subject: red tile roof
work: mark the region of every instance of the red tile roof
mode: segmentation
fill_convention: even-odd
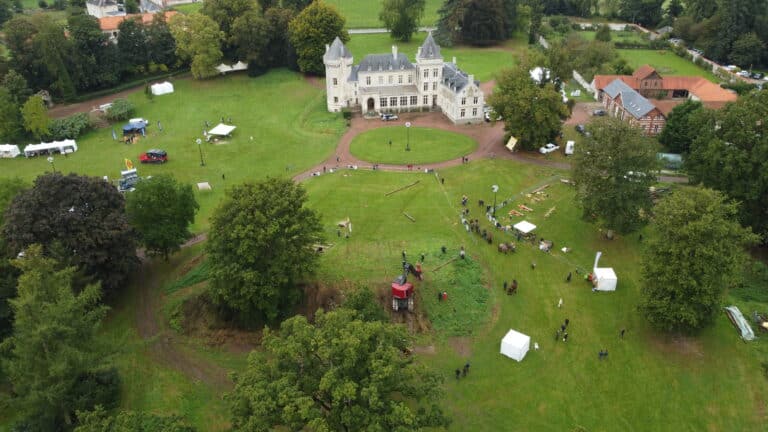
[[[652,67],[651,66],[646,64],[647,65],[640,66],[632,75],[633,77],[641,80],[656,72],[656,70]]]
[[[149,13],[142,14],[134,14],[122,16],[112,16],[101,18],[99,20],[99,24],[102,31],[113,31],[117,30],[120,24],[127,19],[140,19],[143,25],[150,24],[154,18],[155,14]],[[167,11],[163,14],[167,22],[170,18],[178,13],[177,11]]]

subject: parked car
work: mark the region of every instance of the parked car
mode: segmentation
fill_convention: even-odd
[[[139,158],[140,162],[144,164],[149,163],[158,163],[160,164],[168,162],[167,153],[163,150],[155,149],[151,149],[144,153],[140,154]]]
[[[539,152],[542,154],[547,154],[555,151],[559,149],[560,147],[552,143],[549,143],[544,146],[539,148]]]
[[[750,76],[750,72],[745,70],[743,70],[739,72],[738,71],[737,75],[747,78],[751,77]]]
[[[760,72],[755,72],[751,74],[751,78],[753,79],[760,80],[764,78],[765,76],[765,74]]]
[[[575,127],[576,132],[577,132],[582,135],[583,135],[587,132],[586,131],[585,125],[581,124],[577,124]]]
[[[384,113],[382,114],[381,115],[381,120],[384,121],[393,121],[398,120],[399,117],[395,114],[388,114]]]
[[[605,110],[601,109],[597,109],[593,111],[593,115],[596,116],[606,116],[607,114],[607,112]]]
[[[499,115],[494,111],[490,108],[484,113],[484,117],[486,122],[490,122],[493,120],[498,121],[502,120],[502,116]]]

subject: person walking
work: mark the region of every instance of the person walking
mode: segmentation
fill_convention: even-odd
[[[536,264],[537,263],[533,262],[531,264],[531,269],[534,270],[535,270],[536,266]]]
[[[564,323],[566,327],[568,326],[570,321],[569,320],[567,317],[564,322]]]
[[[456,369],[455,372],[455,376],[456,380],[459,380],[461,375],[461,373],[460,369]]]
[[[570,283],[572,278],[572,272],[569,272],[566,279],[566,282]]]
[[[425,259],[425,254],[423,253],[421,253],[421,262],[424,263]]]
[[[558,304],[558,306],[556,307],[561,308],[563,304],[563,300],[564,299],[560,298]]]
[[[561,324],[560,330],[564,333],[566,329],[567,326],[565,324]]]
[[[564,332],[563,335],[563,342],[567,342],[568,337],[568,333],[566,332]]]
[[[402,252],[402,258],[404,262],[406,259],[406,252],[404,249]]]
[[[507,291],[508,283],[506,280],[503,283],[503,290],[506,292]]]
[[[459,255],[461,259],[465,259],[465,251],[464,246],[461,246]]]
[[[623,339],[625,334],[626,330],[625,328],[622,328],[620,332],[620,338]]]
[[[470,368],[470,365],[468,361],[464,366],[463,369],[463,376],[466,377]]]

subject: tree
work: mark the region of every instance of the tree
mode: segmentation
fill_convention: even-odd
[[[207,249],[211,266],[211,278],[210,291],[215,302],[239,313],[241,317],[275,319],[278,314],[294,304],[301,294],[296,282],[314,271],[318,258],[312,246],[320,241],[321,227],[319,217],[315,211],[304,206],[307,198],[303,188],[289,180],[271,178],[259,183],[240,185],[229,191],[224,201],[216,210],[212,218]]]
[[[316,0],[282,0],[282,7],[292,9],[295,11],[299,12],[303,10]]]
[[[67,397],[81,374],[96,368],[101,360],[100,354],[94,351],[94,338],[108,308],[100,304],[101,292],[98,284],[87,285],[77,294],[73,293],[72,282],[74,268],[56,270],[57,264],[53,259],[44,257],[42,247],[35,245],[27,249],[23,258],[18,259],[13,262],[22,272],[18,282],[18,297],[10,301],[15,317],[12,336],[2,342],[2,348],[7,354],[2,363],[23,411],[54,419],[63,419],[66,425],[72,425],[71,408]]]
[[[199,207],[194,195],[191,185],[178,183],[173,177],[166,175],[160,175],[138,183],[134,192],[128,195],[126,201],[126,214],[130,223],[138,233],[140,237],[140,241],[148,251],[163,255],[167,261],[170,252],[179,250],[181,244],[191,236],[189,227],[194,221],[195,214]]]
[[[68,19],[68,31],[72,40],[72,47],[74,60],[72,64],[76,73],[72,73],[78,90],[85,90],[111,86],[118,81],[120,69],[119,59],[116,47],[108,41],[108,37],[100,30],[99,22],[95,17],[84,14],[73,14]],[[134,47],[131,51],[121,50],[120,56],[143,50]]]
[[[726,193],[728,197],[741,203],[739,215],[740,221],[768,240],[768,172],[765,168],[768,163],[768,136],[763,132],[768,121],[768,92],[761,91],[742,96],[734,103],[729,104],[717,111],[704,109],[698,112],[691,122],[697,136],[691,146],[689,155],[685,163],[691,181]]]
[[[445,0],[443,4],[438,11],[438,17],[437,28],[435,34],[435,38],[442,46],[451,46],[456,42],[460,40],[460,36],[459,32],[461,23],[463,19],[465,0]]]
[[[657,167],[656,153],[657,149],[652,140],[644,135],[640,129],[616,118],[605,118],[594,122],[590,126],[591,135],[578,146],[574,155],[573,176],[577,188],[576,201],[582,207],[584,218],[596,217],[604,227],[623,233],[630,232],[638,228],[645,222],[652,205],[649,189],[656,181],[655,174]]]
[[[263,16],[261,11],[257,9],[251,9],[236,18],[232,25],[232,35],[229,42],[236,50],[237,58],[242,59],[249,63],[249,68],[252,68],[251,63],[256,63],[262,71],[266,71],[269,67],[269,62],[267,58],[267,50],[271,35],[270,22]]]
[[[15,103],[15,98],[6,87],[0,85],[0,141],[9,142],[14,142],[21,137],[23,130],[23,121],[19,105]]]
[[[19,194],[6,212],[3,233],[11,251],[14,255],[32,244],[42,244],[46,252],[68,265],[76,267],[93,280],[100,280],[105,290],[113,291],[123,284],[137,263],[134,237],[125,216],[124,199],[114,186],[100,178],[54,173],[40,176],[36,179],[33,187]]]
[[[611,40],[611,30],[609,26],[605,24],[600,26],[599,27],[595,35],[595,40],[605,42],[610,42]]]
[[[681,0],[672,0],[667,4],[666,12],[667,16],[673,19],[677,18],[682,15],[684,11],[684,7]]]
[[[7,89],[17,109],[33,94],[25,78],[15,70],[10,70],[3,78],[1,86]]]
[[[191,62],[191,70],[194,77],[200,79],[211,77],[218,74],[216,68],[220,63],[223,57],[220,44],[225,34],[219,30],[217,23],[209,17],[198,13],[188,14],[178,14],[171,18],[170,25],[171,32],[176,42],[176,48],[178,56],[183,59]]]
[[[169,67],[173,67],[177,60],[176,53],[176,45],[172,34],[163,14],[154,14],[152,22],[144,28],[147,41],[148,59],[153,63]]]
[[[146,49],[148,44],[145,28],[140,19],[125,19],[118,26],[119,32],[117,38],[117,44],[121,54],[121,60],[124,69],[134,73],[138,70],[142,70],[148,62],[149,51]]]
[[[135,107],[132,102],[126,99],[122,98],[118,98],[113,101],[111,105],[107,110],[106,114],[106,118],[111,121],[116,121],[127,120],[131,118],[135,111]]]
[[[48,128],[50,120],[47,114],[47,109],[41,96],[32,96],[23,105],[21,111],[25,129],[33,135],[37,140],[49,134]]]
[[[765,55],[766,44],[759,38],[755,32],[750,32],[742,35],[734,42],[731,50],[729,56],[731,62],[744,68],[751,68],[760,62],[761,57]]]
[[[387,29],[390,30],[391,38],[405,42],[410,41],[412,36],[418,29],[420,21],[424,14],[425,0],[383,0],[379,18]]]
[[[691,331],[700,329],[712,322],[726,288],[733,285],[741,272],[741,266],[749,260],[743,248],[757,239],[748,229],[742,228],[735,219],[738,212],[736,203],[727,201],[725,195],[710,189],[686,187],[678,189],[669,196],[661,200],[654,210],[654,222],[643,253],[643,279],[641,309],[650,323],[662,331]]]
[[[274,429],[332,431],[385,430],[412,431],[447,426],[448,422],[438,405],[441,394],[439,376],[405,354],[411,337],[401,327],[382,322],[366,322],[359,319],[355,312],[343,309],[326,313],[319,311],[313,325],[303,316],[296,316],[283,322],[279,334],[265,330],[263,342],[266,355],[254,352],[249,356],[247,369],[235,377],[235,390],[226,397],[231,405],[234,431],[266,431]]]
[[[307,7],[289,23],[289,40],[296,50],[299,69],[303,72],[319,75],[324,74],[325,70],[322,58],[325,52],[325,46],[333,41],[335,37],[339,37],[343,42],[349,42],[349,34],[344,30],[345,20],[334,7],[328,5],[320,0],[316,0]]]
[[[356,311],[360,319],[367,321],[374,321],[387,322],[389,318],[383,307],[377,300],[373,290],[363,287],[359,287],[347,293],[342,307]]]
[[[203,4],[201,13],[207,15],[216,23],[223,34],[224,46],[223,52],[227,58],[234,53],[235,49],[231,42],[236,35],[233,25],[238,18],[250,12],[254,12],[261,13],[258,3],[252,0],[206,0]]]
[[[693,129],[692,119],[694,115],[704,108],[700,101],[686,100],[685,102],[673,108],[658,139],[661,144],[665,146],[671,151],[677,153],[688,153],[692,143],[698,134],[697,130]]]
[[[183,418],[174,415],[170,416],[161,416],[141,411],[121,411],[114,416],[109,416],[103,407],[98,406],[91,412],[77,412],[79,424],[74,430],[74,432],[189,432],[195,432],[194,428],[187,425]]]
[[[13,314],[8,300],[16,296],[16,285],[19,274],[18,270],[12,266],[10,260],[13,256],[8,249],[4,238],[0,235],[0,340],[4,339],[10,332],[12,324]],[[0,181],[0,228],[4,223],[4,214],[13,199],[22,191],[29,186],[19,178],[2,178]]]
[[[35,55],[39,56],[39,60],[44,66],[51,81],[50,88],[52,92],[66,99],[70,99],[76,95],[75,85],[70,71],[74,70],[72,41],[65,35],[64,26],[47,15],[33,16],[38,32],[34,38],[33,48]]]
[[[9,0],[0,0],[0,27],[13,17],[13,3]]]
[[[620,17],[632,23],[640,24],[646,27],[652,27],[659,23],[663,16],[663,11],[662,7],[665,0],[621,0],[619,8]]]
[[[461,30],[461,39],[463,42],[475,45],[491,45],[507,39],[509,37],[506,11],[502,0],[470,0],[464,8],[464,12]]]
[[[489,103],[495,112],[502,116],[507,133],[515,136],[523,149],[534,150],[552,140],[557,136],[561,128],[562,120],[569,115],[568,111],[553,83],[547,83],[542,86],[537,85],[530,77],[528,62],[524,61],[513,69],[502,71],[497,80],[497,87],[489,98]]]

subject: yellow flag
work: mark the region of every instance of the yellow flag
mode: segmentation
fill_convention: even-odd
[[[126,158],[124,161],[125,161],[125,165],[127,170],[129,170],[133,169],[133,164],[131,160]]]

